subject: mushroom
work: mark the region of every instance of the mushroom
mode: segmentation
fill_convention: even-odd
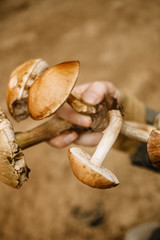
[[[157,128],[151,125],[143,124],[142,124],[126,121],[124,121],[122,126],[121,133],[122,134],[128,137],[128,138],[138,140],[138,141],[147,143],[147,151],[150,159],[152,163],[156,168],[160,169],[160,130],[156,129]]]
[[[122,134],[130,138],[130,139],[134,139],[139,141],[147,143],[147,151],[150,159],[152,163],[156,168],[160,169],[160,134],[159,125],[157,125],[157,129],[155,126],[144,124],[126,121],[124,121],[121,131]]]
[[[28,90],[35,80],[36,79],[48,68],[48,65],[44,60],[40,59],[32,59],[20,65],[11,73],[10,79],[8,84],[6,100],[7,100],[8,109],[15,120],[20,121],[28,117],[29,113],[28,114],[27,102],[28,94]]]
[[[64,103],[67,100],[69,103],[76,111],[87,114],[92,114],[96,113],[96,108],[93,106],[87,105],[76,99],[74,95],[70,94],[77,80],[79,72],[80,64],[78,61],[70,61],[68,62],[64,62],[46,70],[34,83],[30,88],[29,92],[28,103],[28,107],[30,114],[33,119],[38,120],[43,119],[49,116],[58,110]]]
[[[19,188],[23,183],[25,181],[28,179],[28,174],[29,170],[25,162],[23,153],[22,152],[17,143],[13,129],[13,127],[9,120],[7,118],[3,111],[0,110],[0,180],[6,184],[14,188]]]
[[[156,168],[160,169],[160,134],[159,125],[155,126],[157,127],[151,125],[138,123],[134,122],[126,121],[124,121],[122,126],[121,133],[131,139],[134,139],[143,142],[147,143],[147,151],[150,159],[152,163]]]
[[[97,188],[109,188],[117,186],[119,182],[115,175],[107,169],[101,166],[105,159],[112,146],[117,138],[120,132],[122,125],[122,116],[120,111],[118,110],[109,110],[108,113],[109,124],[105,130],[101,140],[100,141],[92,157],[90,155],[79,148],[70,148],[68,152],[69,159],[70,165],[76,177],[85,184],[92,187]]]
[[[146,139],[147,141],[147,151],[151,161],[155,166],[156,167],[159,169],[160,169],[160,131],[158,130],[152,130],[152,132],[150,134],[148,139]]]

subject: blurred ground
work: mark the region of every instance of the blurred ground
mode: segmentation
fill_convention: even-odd
[[[1,75],[0,100],[2,106],[11,120],[5,102],[5,94],[9,76],[12,70],[19,64],[31,58],[43,58],[51,65],[70,60],[79,60],[81,64],[80,76],[77,83],[91,82],[97,80],[110,80],[121,89],[126,89],[144,101],[149,106],[159,110],[160,74],[159,66],[160,60],[160,0],[151,1],[135,0],[83,0],[79,1],[69,0],[32,0],[0,0],[0,71]],[[109,190],[96,190],[83,185],[74,178],[69,166],[67,156],[67,149],[60,150],[54,149],[44,143],[25,151],[26,159],[31,170],[30,179],[20,190],[14,190],[0,182],[1,199],[0,204],[0,240],[44,240],[83,240],[122,240],[126,231],[131,227],[144,222],[156,220],[160,221],[160,175],[131,165],[126,154],[118,151],[112,150],[105,165],[114,172],[119,179],[121,184],[116,188]],[[38,123],[31,120],[27,120],[19,124],[13,121],[15,130],[19,131],[30,128]],[[94,149],[86,149],[91,151]]]

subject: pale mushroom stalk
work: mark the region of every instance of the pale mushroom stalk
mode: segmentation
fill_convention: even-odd
[[[103,136],[98,145],[90,161],[92,163],[97,166],[101,166],[110,150],[112,146],[116,140],[120,132],[122,125],[122,117],[120,111],[116,110],[112,110],[108,112],[109,118],[109,124],[105,130]]]
[[[144,124],[133,122],[127,121],[123,121],[123,124],[121,130],[121,134],[128,137],[130,139],[137,140],[141,142],[147,142],[149,138],[150,134],[152,130],[155,130],[155,127],[150,125]]]

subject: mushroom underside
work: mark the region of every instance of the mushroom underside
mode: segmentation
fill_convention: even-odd
[[[100,188],[104,189],[114,187],[118,185],[120,183],[119,182],[116,176],[109,170],[103,167],[98,167],[90,163],[91,155],[78,148],[70,148],[68,152],[69,159],[70,165],[72,169],[74,174],[80,181],[89,186],[95,188]]]

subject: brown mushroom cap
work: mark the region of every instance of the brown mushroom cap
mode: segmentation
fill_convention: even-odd
[[[95,188],[99,188],[104,189],[114,187],[118,185],[119,183],[118,179],[116,177],[112,172],[107,169],[103,167],[98,167],[90,163],[91,156],[82,150],[78,148],[72,148],[68,150],[69,161],[73,172],[78,179],[85,184],[91,187]]]
[[[32,59],[20,65],[11,73],[10,79],[8,84],[7,93],[6,99],[7,101],[8,108],[12,116],[18,121],[25,119],[29,115],[28,112],[27,106],[28,90],[38,76],[39,77],[48,67],[48,65],[44,60],[40,59]]]
[[[19,188],[23,183],[25,181],[28,179],[28,174],[29,170],[26,165],[24,158],[24,156],[21,150],[18,146],[14,133],[12,125],[8,119],[7,120],[6,116],[3,111],[0,110],[0,181],[1,181],[10,186],[14,188]]]
[[[57,65],[49,69],[37,79],[31,87],[29,91],[28,103],[28,107],[30,114],[33,119],[37,120],[45,118],[49,116],[57,110],[66,101],[74,86],[78,77],[80,65],[78,61],[72,61],[68,62],[65,62]]]
[[[147,142],[147,148],[148,154],[150,158],[150,159],[155,166],[160,169],[160,131],[158,130],[152,130],[152,132],[150,134],[149,138]]]

